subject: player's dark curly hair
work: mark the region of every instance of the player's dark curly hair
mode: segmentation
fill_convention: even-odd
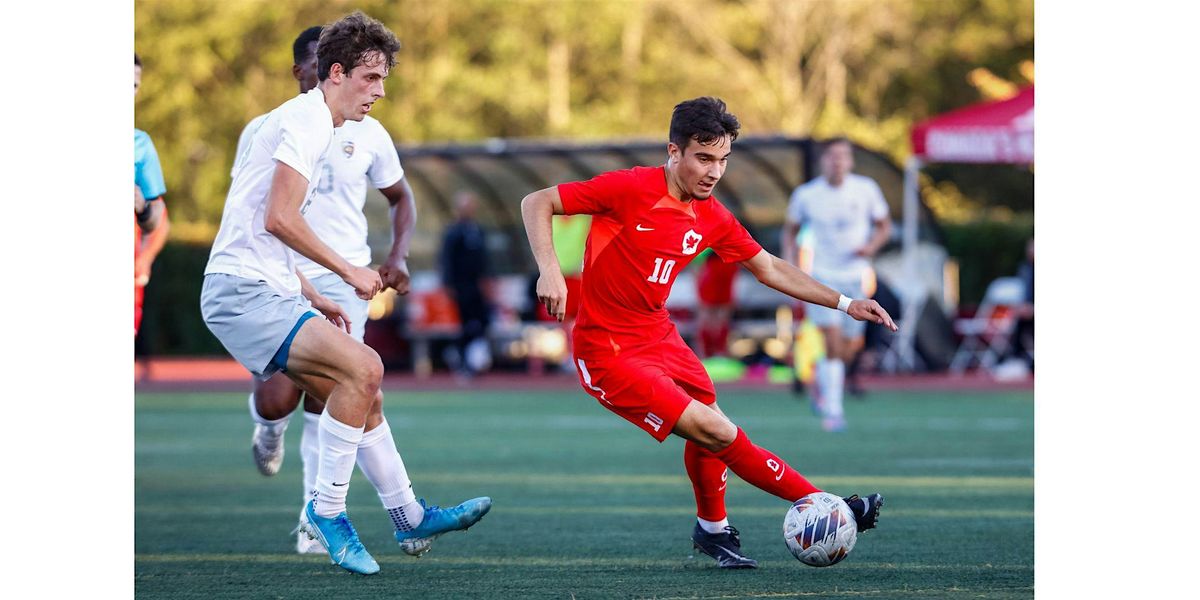
[[[293,50],[294,64],[299,65],[310,57],[309,46],[314,42],[318,42],[322,30],[322,26],[312,26],[300,33],[293,43]]]
[[[674,109],[670,125],[669,140],[683,150],[693,138],[701,144],[709,144],[728,134],[731,142],[737,138],[740,127],[737,117],[727,111],[725,103],[717,97],[700,97],[677,104]]]
[[[378,52],[382,54],[389,70],[395,65],[394,54],[400,49],[401,45],[396,36],[381,23],[359,11],[355,12],[324,28],[320,34],[317,51],[318,59],[318,76],[320,81],[327,80],[332,64],[341,64],[345,73],[349,73],[354,67],[362,64],[371,54]]]

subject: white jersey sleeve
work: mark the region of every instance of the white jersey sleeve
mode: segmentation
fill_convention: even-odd
[[[316,114],[310,110],[297,110],[293,111],[280,111],[279,120],[279,142],[271,158],[291,167],[311,182],[316,174],[314,171],[323,158],[330,142],[330,130],[314,125],[314,118],[320,119],[324,115]]]
[[[374,119],[370,128],[370,136],[371,150],[374,158],[366,174],[375,188],[381,189],[387,188],[395,184],[404,177],[404,171],[399,160],[397,151],[392,139],[384,127]]]

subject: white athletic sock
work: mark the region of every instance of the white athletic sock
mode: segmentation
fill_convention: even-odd
[[[723,533],[726,526],[729,526],[729,522],[727,518],[719,521],[709,521],[698,517],[697,520],[702,529],[711,534]]]
[[[311,498],[316,486],[317,474],[320,456],[319,427],[321,414],[302,411],[304,418],[304,425],[300,444],[300,448],[303,470],[303,502],[307,503]]]
[[[828,370],[830,382],[829,388],[830,392],[827,398],[827,416],[834,418],[843,418],[843,399],[845,368],[844,362],[839,359],[829,360]]]
[[[365,432],[358,448],[357,459],[358,466],[376,489],[383,506],[388,512],[397,530],[406,531],[416,527],[423,520],[424,510],[416,500],[409,477],[402,459],[396,448],[393,435],[385,418],[382,423],[370,431]]]
[[[819,395],[820,400],[819,405],[824,416],[828,415],[828,405],[831,389],[830,385],[832,381],[830,370],[830,359],[821,358],[816,364],[815,370],[816,380],[816,390]]]
[[[319,419],[319,434],[320,448],[315,493],[316,500],[315,511],[321,517],[332,517],[345,510],[348,487],[354,467],[358,446],[363,436],[363,428],[350,426],[335,420],[326,409]]]
[[[269,443],[278,441],[283,435],[288,425],[290,415],[286,415],[280,419],[272,421],[264,418],[258,413],[255,402],[255,397],[252,392],[249,396],[249,410],[252,418],[255,423],[263,426],[266,439],[264,441]]]

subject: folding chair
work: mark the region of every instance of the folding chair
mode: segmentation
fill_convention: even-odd
[[[974,316],[970,318],[956,319],[954,323],[954,331],[963,338],[951,361],[949,372],[959,374],[974,365],[990,370],[1009,348],[1017,324],[1012,308],[1024,302],[1025,292],[1023,281],[1016,277],[1000,277],[989,284],[982,302]]]

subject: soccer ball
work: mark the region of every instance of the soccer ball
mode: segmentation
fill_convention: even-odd
[[[784,540],[790,552],[802,563],[816,567],[832,566],[844,559],[854,547],[857,537],[857,527],[855,518],[849,506],[838,496],[823,492],[817,492],[806,496],[797,501],[787,510],[783,525]]]

